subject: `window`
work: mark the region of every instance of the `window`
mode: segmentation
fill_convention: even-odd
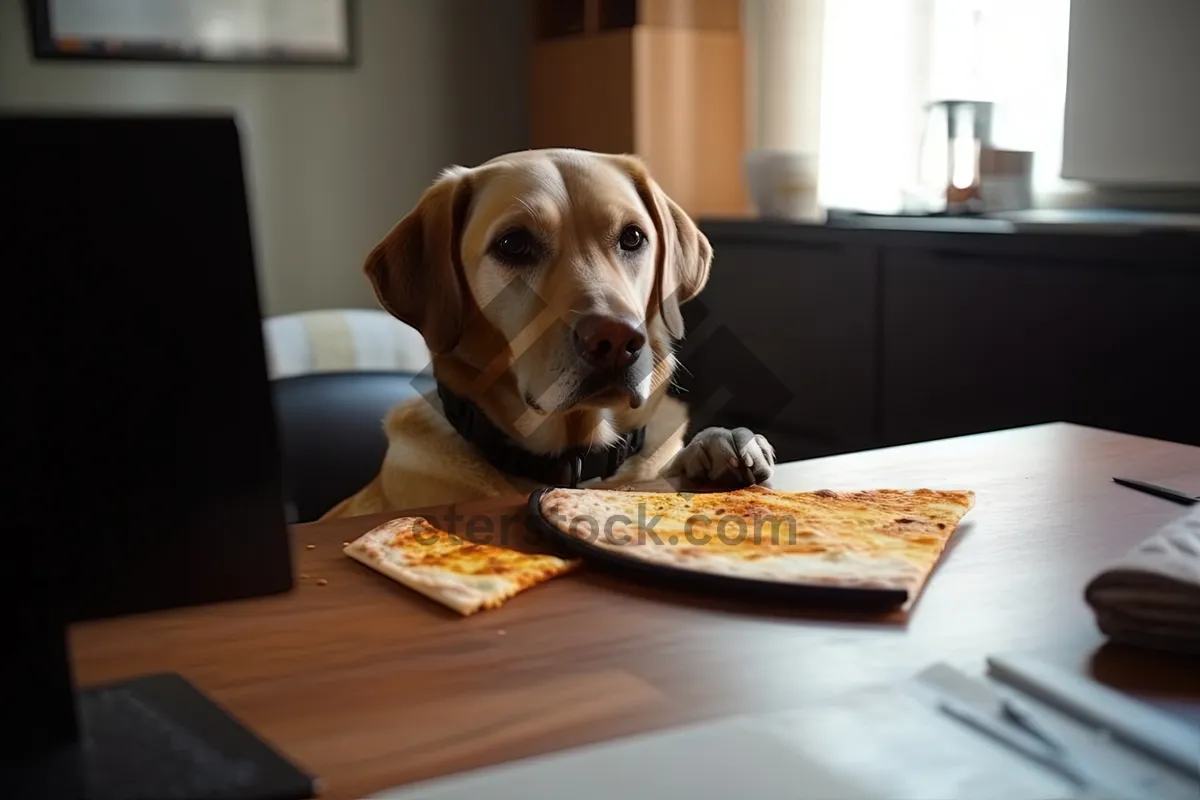
[[[936,99],[976,99],[994,101],[993,137],[996,147],[1034,151],[1034,193],[1059,192],[1066,79],[1070,0],[825,0],[821,63],[819,141],[821,203],[826,206],[894,213],[906,206],[906,195],[918,182],[925,104]]]

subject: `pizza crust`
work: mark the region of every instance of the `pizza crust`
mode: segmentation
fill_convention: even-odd
[[[752,580],[865,588],[912,590],[922,577],[922,571],[910,562],[899,558],[874,559],[848,554],[816,557],[783,555],[758,561],[733,558],[718,552],[698,558],[693,550],[667,547],[640,547],[626,548],[605,542],[602,547],[646,562],[674,568]]]

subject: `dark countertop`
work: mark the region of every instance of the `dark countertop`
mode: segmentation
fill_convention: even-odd
[[[700,227],[715,244],[788,244],[804,248],[880,247],[932,249],[944,255],[979,255],[1089,258],[1101,261],[1122,260],[1143,256],[1152,247],[1155,263],[1161,266],[1186,266],[1192,269],[1200,268],[1200,229],[1122,224],[1104,225],[1053,223],[1019,224],[1007,220],[980,218],[866,216],[851,218],[836,218],[825,224],[744,218],[700,218]]]

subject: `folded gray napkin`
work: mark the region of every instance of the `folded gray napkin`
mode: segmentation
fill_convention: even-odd
[[[1165,526],[1091,581],[1085,591],[1085,598],[1095,613],[1099,629],[1113,640],[1139,646],[1195,653],[1200,653],[1200,504],[1196,504],[1186,513]]]

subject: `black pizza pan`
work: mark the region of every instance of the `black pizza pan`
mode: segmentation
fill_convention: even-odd
[[[848,608],[871,611],[893,611],[904,605],[909,600],[909,592],[905,589],[835,586],[823,584],[765,580],[691,570],[681,567],[649,563],[574,537],[559,528],[546,518],[541,509],[541,500],[551,488],[541,488],[531,494],[526,505],[526,523],[529,529],[566,554],[579,557],[589,564],[638,583],[712,595],[730,596],[786,604],[790,607]]]

